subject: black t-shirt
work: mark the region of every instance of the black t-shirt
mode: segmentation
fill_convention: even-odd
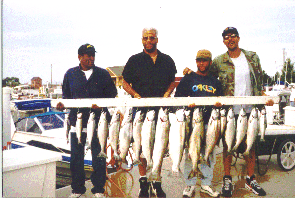
[[[176,89],[175,96],[176,97],[189,97],[187,96],[194,97],[201,97],[218,96],[222,96],[222,90],[221,83],[214,77],[210,75],[206,76],[202,76],[197,74],[194,72],[190,73],[192,74],[188,74],[183,77],[180,82]],[[209,120],[211,112],[211,108],[207,107],[206,109],[205,107],[204,119],[205,123]]]
[[[169,86],[175,79],[175,75],[177,72],[174,61],[171,57],[167,55],[162,53],[158,50],[157,58],[155,64],[150,56],[144,52],[131,56],[125,66],[122,74],[125,81],[132,84],[132,88],[142,97],[163,97]]]

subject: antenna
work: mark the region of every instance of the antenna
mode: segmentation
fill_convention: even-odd
[[[286,85],[286,81],[287,83],[286,79],[287,73],[287,64],[285,62],[285,48],[283,48],[283,67],[285,63],[286,67],[285,65],[285,87]]]

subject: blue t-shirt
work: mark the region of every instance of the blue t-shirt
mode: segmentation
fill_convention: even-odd
[[[176,89],[175,96],[176,97],[203,97],[218,96],[222,96],[222,90],[221,83],[214,77],[210,75],[205,76],[199,75],[194,72],[190,73],[192,74],[188,74],[183,77],[180,82]],[[209,107],[204,108],[204,122],[207,123],[210,117],[211,111],[211,106]]]
[[[206,76],[202,76],[195,73],[196,72],[191,72],[193,73],[184,76],[181,80],[179,84],[176,89],[175,97],[189,97],[187,96],[194,97],[199,97],[216,96],[220,96],[222,95],[222,91],[221,84],[216,78],[210,75]]]

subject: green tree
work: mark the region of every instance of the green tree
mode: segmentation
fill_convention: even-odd
[[[14,87],[20,85],[19,78],[13,77],[7,77],[1,82],[3,82],[3,86],[6,85],[7,86]]]
[[[285,78],[288,83],[293,83],[291,82],[295,81],[294,65],[294,63],[292,63],[290,58],[288,58],[285,62],[281,72],[281,81],[285,81]],[[286,73],[286,66],[287,68],[287,76]],[[286,75],[286,79],[285,77]]]
[[[265,84],[269,85],[273,85],[274,83],[274,82],[273,78],[268,75],[267,74],[263,69],[262,74],[262,81],[263,85],[267,85]]]

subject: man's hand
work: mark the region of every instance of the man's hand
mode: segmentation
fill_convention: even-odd
[[[220,102],[216,102],[214,105],[214,107],[218,107],[216,108],[222,107],[222,104]]]
[[[193,72],[192,70],[187,67],[183,70],[183,75],[189,74]]]
[[[163,97],[166,98],[170,97],[170,93],[168,92],[166,92]]]
[[[266,106],[273,106],[274,102],[271,98],[270,101],[269,99],[266,103]]]
[[[102,108],[96,105],[97,104],[92,104],[91,108],[95,110],[98,110]]]
[[[57,110],[59,111],[63,111],[65,108],[63,103],[59,102],[56,107]]]
[[[141,97],[137,92],[136,95],[135,93],[133,97],[136,98],[140,99]]]
[[[194,108],[196,106],[195,103],[191,103],[193,104],[189,104],[188,107],[190,108]]]

